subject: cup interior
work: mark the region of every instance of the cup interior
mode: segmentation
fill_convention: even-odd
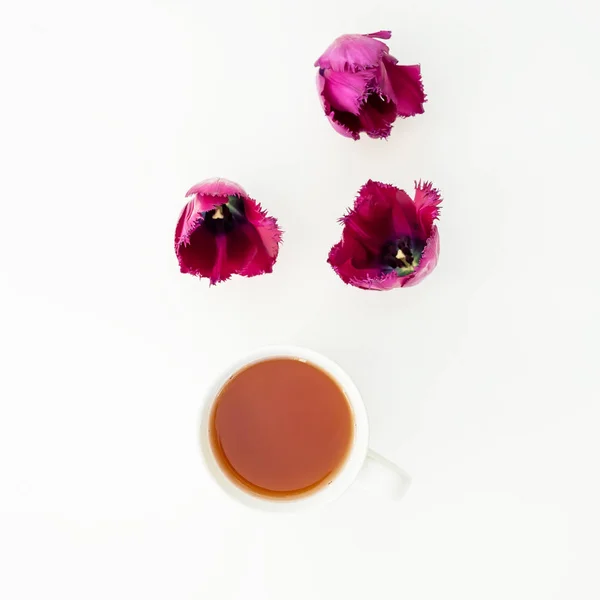
[[[202,407],[200,423],[200,439],[201,453],[206,467],[214,480],[223,491],[233,498],[250,507],[273,511],[287,511],[319,505],[330,501],[338,497],[352,484],[364,462],[368,447],[368,425],[366,411],[360,393],[351,379],[339,365],[321,354],[306,348],[278,346],[260,349],[232,363],[215,381],[210,387]],[[271,358],[288,358],[306,361],[326,372],[338,385],[344,393],[352,411],[354,431],[352,442],[343,464],[338,468],[329,482],[302,495],[286,497],[273,497],[260,495],[236,482],[221,467],[211,445],[209,432],[212,409],[221,389],[230,378],[245,367]]]

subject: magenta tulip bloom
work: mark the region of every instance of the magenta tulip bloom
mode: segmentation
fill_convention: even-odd
[[[439,234],[434,222],[438,217],[441,200],[439,192],[429,183],[417,183],[414,202],[406,192],[393,186],[369,180],[360,190],[353,209],[340,220],[344,226],[341,241],[331,249],[328,261],[340,278],[346,283],[363,289],[382,290],[416,285],[436,267],[439,254]]]
[[[249,277],[271,272],[277,257],[282,234],[275,218],[268,216],[256,201],[249,197],[239,185],[225,179],[216,178],[204,181],[192,187],[186,194],[190,199],[181,214],[175,232],[175,248],[181,272],[208,278],[212,284],[229,279],[233,273]]]
[[[336,130],[343,135],[358,140],[362,131],[372,138],[388,138],[396,117],[407,117],[422,113],[425,100],[419,65],[403,66],[397,64],[398,60],[389,54],[389,47],[378,39],[390,39],[391,31],[380,31],[366,35],[352,34],[339,36],[315,63],[319,70],[317,78],[317,86],[325,113]]]

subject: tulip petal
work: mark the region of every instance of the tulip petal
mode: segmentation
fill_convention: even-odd
[[[398,116],[405,117],[413,116],[424,112],[423,104],[426,100],[421,77],[420,66],[418,65],[406,66],[398,65],[396,59],[389,56],[384,56],[381,62],[380,77],[380,83],[382,91],[394,102]]]
[[[332,247],[328,257],[328,262],[344,283],[366,290],[385,290],[401,286],[401,280],[394,271],[384,272],[379,268],[374,266],[366,266],[369,262],[373,262],[368,253],[355,239],[344,236],[344,239]]]
[[[354,34],[348,34],[338,37],[315,62],[315,66],[324,69],[333,69],[337,71],[356,71],[377,65],[383,55],[389,51],[389,46],[375,38],[389,39],[391,32],[383,31],[366,35]]]
[[[241,273],[252,260],[257,252],[255,241],[251,232],[255,230],[248,225],[238,227],[227,236],[228,243],[227,250],[227,268],[233,273]]]
[[[384,243],[394,236],[393,223],[391,215],[391,208],[388,203],[382,202],[376,197],[363,193],[364,185],[353,207],[341,220],[345,227],[345,237],[354,237],[374,256],[378,256]]]
[[[202,211],[198,210],[194,201],[192,200],[186,204],[182,210],[176,227],[175,238],[176,246],[180,243],[188,243],[191,234],[203,219],[202,215]]]
[[[188,240],[176,245],[176,250],[179,261],[181,272],[204,277],[212,277],[213,267],[217,255],[217,251],[215,237],[209,232],[208,228],[204,227],[200,224],[191,234]]]
[[[377,267],[371,266],[373,262],[373,256],[351,233],[347,232],[343,235],[342,241],[332,247],[328,257],[328,262],[343,281],[348,284],[360,287],[359,282],[378,277],[380,272]]]
[[[414,272],[409,276],[402,278],[402,287],[410,287],[419,283],[433,271],[437,264],[440,250],[440,245],[438,229],[434,226],[431,231],[431,234],[428,240],[418,265]]]
[[[329,102],[323,93],[325,86],[325,78],[319,74],[317,77],[317,88],[319,91],[319,97],[321,101],[321,105],[334,129],[343,136],[351,138],[355,140],[359,139],[360,123],[358,117],[349,112],[342,112],[333,110]],[[338,119],[337,113],[342,116],[347,116],[349,123],[341,123]]]
[[[367,100],[363,105],[359,117],[361,125],[361,130],[366,132],[369,137],[374,138],[387,138],[391,132],[392,125],[396,118],[396,109],[394,103],[374,93],[368,96]]]
[[[199,194],[209,196],[224,196],[235,195],[243,197],[247,197],[245,190],[240,186],[238,184],[224,178],[210,178],[196,184],[186,193],[186,197],[195,194]]]
[[[366,34],[365,33],[366,37],[373,38],[386,39],[386,40],[391,38],[392,34],[390,30],[380,30],[380,31],[372,33]]]
[[[394,288],[401,287],[402,278],[399,277],[393,272],[382,275],[381,273],[376,277],[367,277],[366,279],[358,280],[351,284],[366,290],[381,291],[386,291]]]
[[[415,204],[420,224],[421,230],[426,240],[429,236],[434,222],[439,216],[441,199],[440,191],[434,188],[431,182],[420,182],[415,182]]]
[[[374,75],[370,70],[354,72],[338,72],[330,69],[326,69],[319,75],[324,81],[322,87],[322,93],[324,98],[330,107],[335,110],[345,111],[358,115],[361,110],[361,106],[366,99],[370,82],[373,80]]]
[[[210,277],[210,284],[213,285],[218,282],[226,280],[231,276],[231,272],[227,274],[226,265],[226,249],[227,241],[225,235],[219,235],[215,237],[216,255]]]
[[[359,190],[359,195],[355,203],[354,211],[371,236],[375,236],[375,230],[379,235],[379,241],[384,242],[395,237],[406,236],[413,237],[419,229],[415,205],[406,192],[391,185],[369,180]]]
[[[382,97],[377,93],[372,92],[367,95],[366,100],[362,103],[358,115],[348,111],[333,110],[328,115],[336,130],[341,133],[356,140],[359,139],[361,132],[365,132],[370,138],[387,138],[391,131],[392,125],[396,118],[396,112],[394,104]]]
[[[259,203],[248,197],[245,201],[245,212],[246,218],[250,224],[254,226],[260,237],[261,242],[264,246],[268,256],[274,260],[277,256],[282,238],[282,232],[277,223],[276,219],[267,215],[266,211],[261,207]]]
[[[339,113],[337,114],[333,111],[326,113],[329,120],[334,129],[343,136],[356,140],[360,139],[360,129],[361,131],[360,120],[355,116],[348,112]],[[341,122],[342,119],[344,123]]]
[[[216,246],[216,254],[210,277],[211,285],[227,280],[234,274],[238,273],[242,275],[259,274],[272,271],[272,262],[267,255],[260,239],[255,236],[256,230],[248,225],[235,228],[229,235],[219,235],[215,236]],[[257,255],[261,255],[260,268],[252,267]]]
[[[238,274],[249,277],[272,272],[275,259],[270,255],[266,246],[264,245],[260,230],[252,227],[248,227],[247,232],[253,251],[248,256],[246,263],[242,269],[241,268]]]
[[[363,129],[361,122],[359,117],[349,112],[343,111],[333,111],[327,116],[335,129],[340,133],[355,140],[358,140]]]

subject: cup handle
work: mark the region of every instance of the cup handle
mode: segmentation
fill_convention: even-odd
[[[367,457],[359,474],[357,481],[361,486],[371,491],[374,491],[391,499],[395,500],[399,500],[403,497],[410,486],[411,478],[404,470],[391,461],[372,450],[368,449]]]

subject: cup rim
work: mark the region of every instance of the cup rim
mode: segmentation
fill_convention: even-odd
[[[355,480],[367,456],[369,427],[366,410],[360,392],[350,377],[337,363],[318,352],[307,348],[290,345],[278,345],[259,348],[232,361],[209,386],[205,394],[200,413],[198,438],[200,443],[200,453],[205,467],[218,487],[229,496],[249,507],[274,512],[289,512],[319,506],[337,499]],[[211,411],[219,392],[228,379],[246,366],[271,358],[278,357],[300,359],[313,364],[326,372],[342,389],[353,413],[354,429],[353,441],[344,462],[330,482],[305,495],[287,498],[272,498],[258,495],[235,483],[221,468],[214,454],[209,437],[209,430]]]

